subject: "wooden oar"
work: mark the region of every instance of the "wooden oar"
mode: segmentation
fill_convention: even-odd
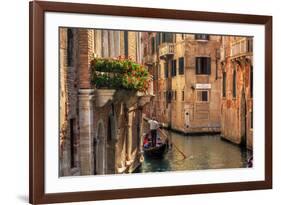
[[[173,143],[173,145],[179,153],[183,155],[184,158],[182,159],[186,159],[187,157],[184,153],[184,152],[179,149],[176,145],[175,143],[171,142],[172,145]],[[169,137],[159,128],[158,130],[167,138]]]

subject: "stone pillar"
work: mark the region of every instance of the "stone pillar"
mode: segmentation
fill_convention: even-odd
[[[80,159],[81,171],[81,175],[88,175],[92,174],[93,169],[92,165],[93,149],[93,99],[93,90],[91,89],[80,89],[79,92],[79,113],[80,139]]]
[[[128,115],[128,119],[127,136],[126,145],[127,147],[126,152],[127,150],[127,155],[126,164],[127,166],[131,164],[133,160],[132,157],[132,153],[133,137],[134,137],[133,134],[133,116],[134,112],[130,112],[126,115]],[[136,131],[135,129],[134,132]],[[133,109],[132,107],[131,109]]]

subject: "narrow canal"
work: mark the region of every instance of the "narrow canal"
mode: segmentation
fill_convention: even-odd
[[[174,145],[166,154],[163,159],[153,159],[145,158],[143,163],[136,172],[140,173],[151,172],[177,171],[188,170],[216,169],[227,168],[240,168],[247,167],[247,160],[251,153],[246,149],[241,148],[238,146],[226,141],[221,139],[219,135],[188,136],[183,135],[170,131],[166,131]],[[176,147],[184,153],[187,157],[184,159],[183,155],[176,149]]]

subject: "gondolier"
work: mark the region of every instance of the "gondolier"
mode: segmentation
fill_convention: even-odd
[[[154,147],[156,146],[157,134],[157,129],[159,128],[159,124],[155,117],[151,118],[153,119],[148,120],[148,122],[150,126],[150,130],[152,142],[152,146]]]

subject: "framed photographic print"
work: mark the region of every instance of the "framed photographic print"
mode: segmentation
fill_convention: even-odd
[[[272,16],[266,16],[192,11],[66,3],[34,1],[30,3],[30,203],[35,204],[159,196],[264,189],[270,189],[272,185]]]

